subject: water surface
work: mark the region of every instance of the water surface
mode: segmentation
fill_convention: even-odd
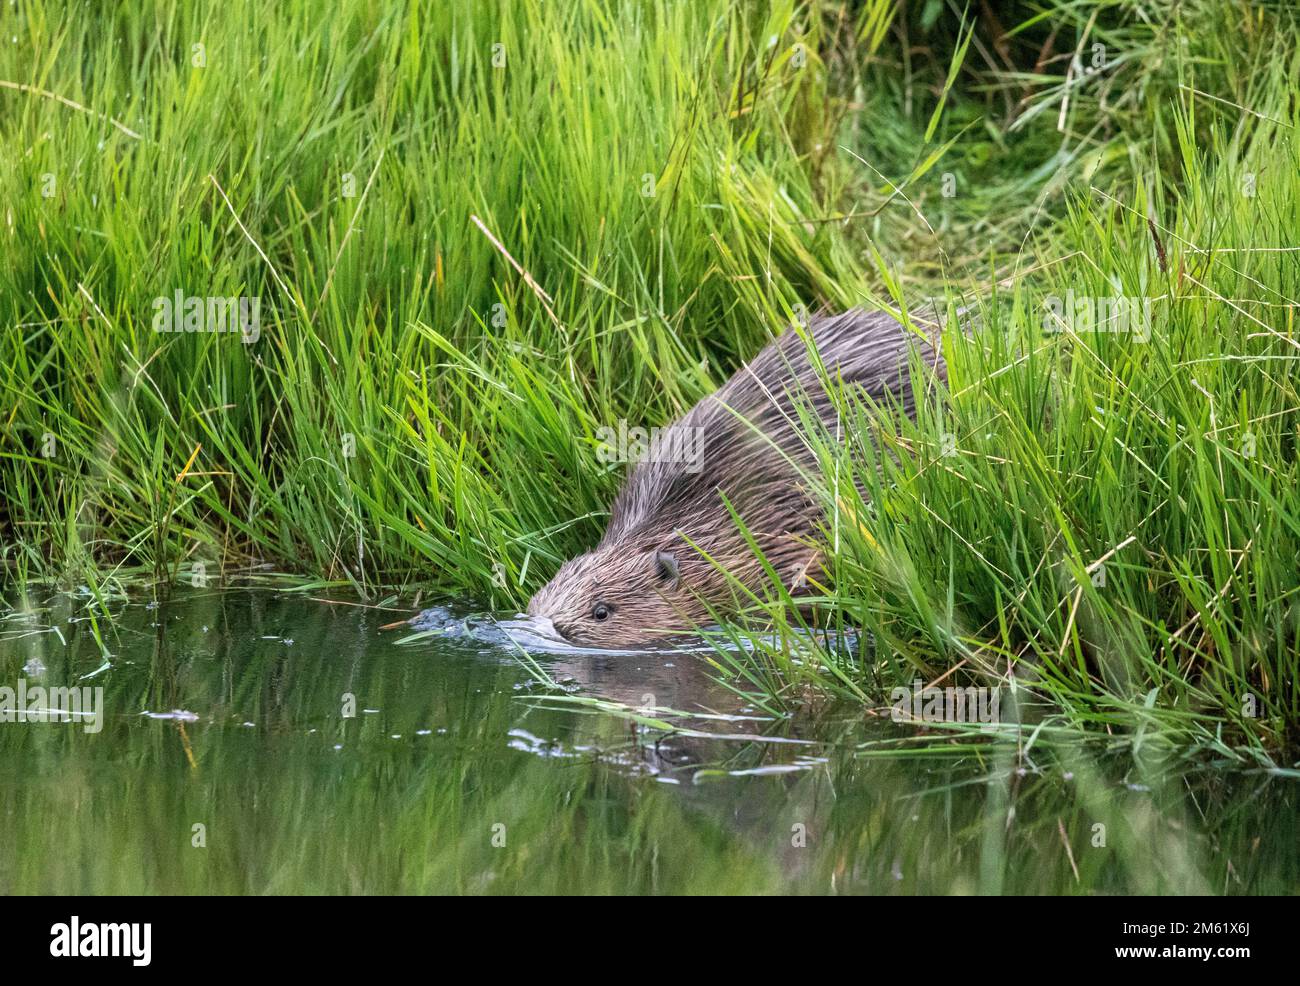
[[[379,629],[408,613],[261,590],[186,594],[160,606],[118,601],[107,620],[84,596],[58,596],[0,620],[0,683],[103,687],[102,729],[62,723],[0,723],[0,893],[873,893],[1295,893],[1300,887],[1296,782],[1262,773],[1233,772],[1171,756],[1087,746],[1053,750],[1040,740],[1026,756],[1024,741],[980,741],[958,756],[909,756],[896,741],[910,729],[851,710],[822,710],[773,719],[717,681],[701,655],[537,655],[537,667],[564,687],[556,694],[509,651],[455,638],[398,643],[408,632]],[[691,712],[664,732],[634,718],[646,706]]]

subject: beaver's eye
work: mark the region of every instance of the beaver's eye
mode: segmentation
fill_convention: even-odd
[[[607,619],[611,612],[611,608],[606,603],[597,603],[592,611],[592,617],[597,621],[603,621]]]

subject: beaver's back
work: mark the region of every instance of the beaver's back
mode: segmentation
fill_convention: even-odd
[[[809,527],[812,503],[803,490],[798,470],[811,468],[816,462],[803,437],[798,405],[806,405],[835,434],[835,410],[800,334],[789,330],[765,348],[720,388],[659,435],[646,457],[631,469],[612,510],[603,545],[624,541],[643,548],[661,548],[679,532],[706,550],[724,551],[740,541],[718,493],[723,492],[768,553],[778,546],[765,540],[803,531]],[[915,410],[908,370],[914,355],[940,379],[946,378],[946,366],[935,348],[883,312],[851,311],[840,315],[815,318],[807,329],[833,388],[838,380],[880,402],[895,402],[910,416]],[[693,461],[679,453],[684,449],[697,453]]]

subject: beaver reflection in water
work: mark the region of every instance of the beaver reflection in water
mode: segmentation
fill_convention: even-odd
[[[626,647],[659,635],[683,633],[708,620],[708,606],[723,613],[733,606],[735,594],[721,568],[751,590],[766,583],[768,576],[726,509],[724,495],[786,587],[796,587],[816,556],[811,544],[822,510],[806,490],[800,471],[817,474],[816,459],[803,434],[798,407],[806,407],[836,435],[836,413],[802,337],[790,330],[770,344],[720,388],[655,437],[646,456],[631,468],[613,505],[608,528],[596,548],[563,564],[553,579],[530,599],[527,610],[532,617],[546,617],[566,640],[584,646]],[[941,380],[947,368],[937,351],[884,312],[853,312],[814,319],[806,330],[833,386],[839,381],[879,401],[895,401],[908,415],[915,413],[909,367],[914,355]],[[691,461],[674,452],[685,448],[699,452]]]

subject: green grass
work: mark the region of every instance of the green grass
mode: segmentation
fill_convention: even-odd
[[[598,427],[671,421],[804,310],[877,302],[915,310],[930,296],[974,306],[980,323],[972,338],[948,337],[953,393],[905,425],[853,405],[848,449],[825,448],[833,559],[820,609],[875,634],[875,658],[794,660],[780,648],[722,666],[772,708],[818,693],[874,704],[891,684],[945,673],[1029,680],[1066,724],[1138,735],[1150,719],[1182,741],[1266,762],[1295,746],[1300,725],[1295,335],[1300,184],[1292,81],[1300,70],[1297,25],[1285,4],[1027,4],[995,19],[946,4],[647,2],[425,4],[258,2],[158,3],[124,7],[20,3],[6,9],[0,59],[0,550],[9,586],[47,579],[100,591],[280,571],[373,595],[396,585],[516,607],[567,557],[595,541],[621,474],[594,455]],[[153,300],[179,291],[192,296],[257,296],[261,337],[155,334]],[[1065,294],[1151,299],[1151,336],[1041,331],[1045,297]],[[789,629],[777,592],[766,616]]]

